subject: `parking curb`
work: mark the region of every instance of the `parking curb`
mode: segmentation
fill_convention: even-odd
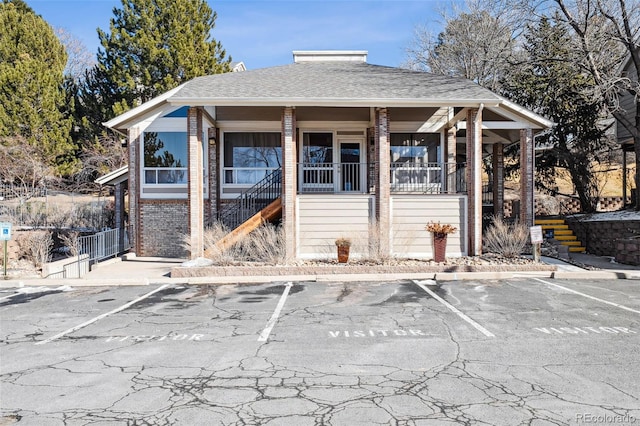
[[[447,281],[470,280],[488,280],[509,279],[521,277],[540,277],[551,278],[554,271],[498,271],[494,272],[451,272],[435,273],[435,281]]]
[[[505,271],[483,272],[447,272],[358,274],[311,274],[289,275],[254,276],[241,275],[237,276],[179,277],[174,278],[168,277],[126,279],[122,278],[66,279],[28,279],[0,280],[0,288],[42,287],[57,287],[66,285],[74,287],[143,286],[169,284],[204,285],[225,285],[276,282],[333,282],[337,281],[345,282],[416,280],[434,279],[440,281],[493,280],[529,277],[560,279],[619,279],[640,280],[640,271],[627,272],[623,271],[588,271]]]
[[[551,278],[558,279],[640,279],[640,272],[609,271],[556,271],[551,274]]]

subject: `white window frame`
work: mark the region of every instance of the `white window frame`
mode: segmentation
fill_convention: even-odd
[[[279,126],[278,122],[278,126],[256,127],[254,123],[236,122],[232,124],[223,124],[219,123],[219,131],[220,136],[218,165],[219,169],[218,175],[220,184],[220,199],[232,199],[237,198],[241,191],[250,188],[255,184],[226,183],[225,175],[228,170],[238,170],[242,169],[259,170],[267,170],[272,171],[278,168],[243,168],[225,167],[224,161],[225,155],[225,133],[276,133],[280,135],[280,141],[282,137],[282,131]],[[231,193],[225,193],[225,189],[236,190]]]
[[[154,119],[148,126],[142,128],[139,139],[139,153],[138,157],[140,190],[140,198],[145,199],[188,199],[188,190],[189,170],[188,163],[186,168],[187,178],[187,183],[181,184],[170,184],[146,183],[145,178],[144,151],[145,134],[151,132],[177,132],[186,133],[187,138],[186,142],[188,151],[188,139],[189,139],[187,119],[183,117],[167,118],[163,117]],[[209,154],[207,134],[209,126],[204,123],[202,135],[203,155],[203,199],[209,199]]]

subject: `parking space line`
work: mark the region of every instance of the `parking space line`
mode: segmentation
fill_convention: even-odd
[[[414,283],[420,287],[432,297],[441,303],[445,306],[450,310],[458,315],[462,319],[471,325],[486,336],[489,337],[495,337],[495,335],[485,328],[463,313],[452,305],[447,302],[432,291],[423,284],[426,282],[431,283],[435,283],[435,281],[431,280],[424,281],[420,282],[420,281],[413,280]]]
[[[48,343],[58,339],[66,335],[74,332],[100,320],[108,316],[126,309],[131,306],[138,302],[143,300],[148,297],[168,287],[170,284],[164,284],[156,289],[136,299],[110,311],[100,315],[79,325],[64,331],[48,339],[35,343],[36,345],[40,345]]]
[[[550,286],[553,286],[575,294],[609,305],[614,306],[621,309],[640,314],[640,311],[628,307],[620,304],[602,299],[583,293],[571,289],[563,286],[546,281],[538,278],[534,278],[534,279]]]
[[[17,296],[21,294],[22,293],[16,293],[6,296],[0,297],[0,302],[4,301],[4,300],[12,298]]]
[[[279,317],[279,316],[284,305],[289,292],[292,286],[292,282],[288,282],[275,310],[271,317],[266,326],[261,333],[258,339],[259,342],[265,342],[268,338]]]

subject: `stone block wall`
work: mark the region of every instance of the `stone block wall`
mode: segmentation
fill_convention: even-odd
[[[536,216],[557,215],[577,214],[581,212],[579,200],[575,198],[565,197],[555,197],[557,201],[556,211],[550,213],[539,198],[534,199]],[[624,206],[622,197],[599,197],[598,202],[597,212],[609,212],[621,210]],[[518,214],[513,204],[519,201],[510,199],[504,201],[504,217],[512,217]],[[631,198],[627,197],[627,205],[631,204]]]
[[[621,221],[582,221],[572,218],[567,218],[566,222],[577,237],[586,247],[588,253],[603,256],[611,256],[621,263],[628,263],[618,258],[618,251],[621,250],[620,253],[624,259],[633,258],[640,255],[637,251],[633,256],[629,257],[626,255],[634,253],[626,253],[633,244],[625,244],[619,248],[619,242],[630,240],[635,241],[638,246],[638,236],[640,236],[640,221],[631,220]]]
[[[617,262],[625,264],[634,265],[640,265],[640,236],[624,239],[618,239],[616,246],[616,253],[615,258]]]
[[[137,256],[185,258],[189,255],[182,246],[184,236],[189,233],[188,212],[188,204],[186,200],[144,200],[140,199],[140,226],[141,230],[140,243],[141,252]]]

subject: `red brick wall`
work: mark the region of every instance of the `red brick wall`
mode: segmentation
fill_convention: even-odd
[[[189,233],[188,212],[188,202],[184,200],[147,200],[141,199],[139,207],[140,227],[140,250],[137,255],[143,257],[164,257],[184,258],[189,255],[182,246],[184,236]]]

